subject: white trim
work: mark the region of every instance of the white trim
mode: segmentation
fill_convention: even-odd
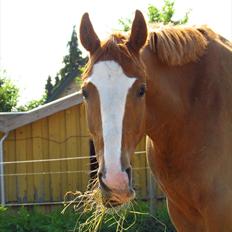
[[[75,160],[88,159],[97,157],[95,156],[78,156],[80,157],[75,157],[59,158],[47,159],[31,160],[26,160],[12,161],[0,162],[0,166],[2,164],[6,165],[9,164],[17,164],[30,163],[47,162],[62,161],[71,160]]]
[[[1,137],[0,144],[0,176],[1,174],[0,179],[1,195],[1,205],[4,206],[5,206],[5,191],[4,174],[4,167],[3,163],[4,159],[4,155],[3,144],[9,133],[8,131],[7,134],[6,132],[2,138]]]
[[[25,112],[6,112],[0,113],[0,130],[1,132],[5,132],[10,131],[22,126],[38,120],[46,117],[58,112],[79,104],[83,102],[83,98],[81,92],[78,92],[74,93],[59,99],[46,104],[29,111]]]

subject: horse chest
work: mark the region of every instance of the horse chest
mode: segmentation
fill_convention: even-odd
[[[177,159],[174,161],[172,157],[164,153],[159,153],[154,147],[151,142],[150,146],[148,141],[147,151],[148,159],[150,167],[153,173],[161,188],[169,198],[171,198],[175,201],[183,201],[184,196],[188,196],[188,199],[193,201],[197,198],[197,191],[198,187],[197,185],[198,179],[195,175],[195,171],[188,165],[184,162],[181,163],[181,161]]]

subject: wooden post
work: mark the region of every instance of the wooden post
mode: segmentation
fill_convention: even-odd
[[[154,182],[155,182],[152,172],[149,170],[148,176],[149,180],[149,184],[148,188],[149,194],[150,207],[149,208],[150,214],[154,215],[155,214],[156,206],[156,190]]]
[[[0,179],[1,195],[1,205],[4,206],[5,206],[5,192],[4,175],[4,154],[3,145],[4,141],[7,137],[9,133],[8,131],[1,139],[0,142],[0,176],[1,174]]]

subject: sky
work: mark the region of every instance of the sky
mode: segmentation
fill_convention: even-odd
[[[136,9],[140,9],[146,17],[148,4],[152,4],[158,7],[162,6],[163,0],[118,0],[116,1],[106,0],[10,0],[0,0],[0,70],[6,70],[8,76],[20,89],[20,99],[19,104],[24,104],[31,100],[40,98],[44,92],[44,87],[49,74],[54,77],[59,70],[63,67],[62,62],[63,57],[67,54],[67,43],[70,39],[74,24],[78,30],[81,17],[84,12],[88,12],[96,32],[101,39],[105,38],[114,29],[118,28],[118,18],[133,18]],[[176,14],[175,15],[176,19],[182,18],[187,10],[191,9],[189,21],[189,25],[207,24],[219,33],[228,39],[232,41],[232,0],[176,0],[175,3]]]

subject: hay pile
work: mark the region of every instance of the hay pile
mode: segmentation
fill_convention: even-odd
[[[103,205],[103,200],[101,192],[98,186],[98,179],[90,182],[87,189],[90,189],[83,193],[78,191],[74,192],[68,192],[65,194],[63,214],[71,206],[73,206],[76,212],[80,213],[80,216],[78,218],[73,232],[96,232],[101,231],[103,224],[107,223],[108,227],[114,227],[116,228],[115,232],[120,232],[127,231],[132,228],[135,224],[139,215],[148,215],[148,213],[143,213],[136,211],[134,207],[135,201],[130,202],[125,205],[117,207],[107,208]],[[126,218],[129,214],[133,215],[133,221],[128,224]],[[152,218],[153,218],[164,226],[164,231],[166,231],[166,226],[161,222],[157,219],[150,215]],[[85,221],[82,223],[84,217]],[[72,198],[72,200],[69,199]],[[88,217],[85,216],[88,215]]]

